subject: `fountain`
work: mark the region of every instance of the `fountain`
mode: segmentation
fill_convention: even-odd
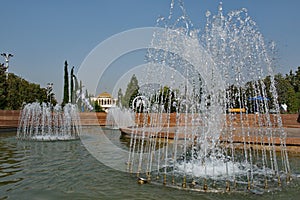
[[[147,54],[149,68],[147,70],[149,76],[159,73],[172,78],[167,84],[165,80],[155,80],[159,85],[168,86],[168,90],[144,91],[138,92],[148,99],[148,107],[138,114],[139,126],[120,130],[130,136],[130,149],[127,168],[128,172],[137,174],[141,183],[147,182],[185,189],[209,192],[250,191],[256,193],[275,190],[288,183],[291,179],[291,174],[286,146],[286,134],[282,127],[282,122],[279,113],[271,114],[270,109],[279,111],[272,69],[273,65],[270,53],[262,35],[258,30],[256,24],[249,16],[246,9],[239,10],[224,14],[220,3],[217,14],[213,15],[207,10],[204,32],[194,28],[187,15],[182,2],[178,4],[183,14],[176,18],[174,14],[175,4],[172,0],[169,18],[162,17],[157,20],[158,26],[165,27],[165,31],[155,33]],[[172,73],[168,73],[170,68],[182,75],[182,80],[175,80]],[[176,87],[181,81],[181,90]],[[262,80],[267,77],[268,82]],[[253,98],[258,96],[266,98]]]
[[[78,139],[81,131],[80,119],[79,116],[77,106],[73,104],[67,103],[63,108],[59,105],[52,107],[51,105],[44,103],[41,104],[37,102],[33,102],[25,105],[20,115],[19,125],[17,132],[17,138],[24,140],[50,141],[63,140],[69,140]]]

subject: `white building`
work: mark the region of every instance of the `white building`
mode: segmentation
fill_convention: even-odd
[[[106,113],[108,109],[116,105],[116,103],[117,99],[114,99],[109,93],[105,92],[104,92],[100,94],[96,97],[91,98],[91,100],[98,103],[98,106],[99,104]]]

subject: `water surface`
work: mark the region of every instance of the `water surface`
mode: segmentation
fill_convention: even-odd
[[[142,199],[229,199],[300,199],[300,183],[299,178],[295,180],[287,187],[274,192],[265,193],[261,195],[254,194],[247,192],[241,194],[231,193],[218,194],[194,192],[175,189],[167,187],[149,184],[138,185],[135,176],[109,168],[93,157],[85,148],[80,140],[70,141],[49,142],[21,141],[15,138],[17,132],[0,132],[0,199]],[[113,143],[125,149],[128,148],[126,140],[120,139],[120,132],[117,130],[112,130],[104,129],[104,133],[110,138]],[[300,174],[300,156],[295,154],[290,154],[291,166],[294,174]],[[100,132],[97,134],[104,134]]]

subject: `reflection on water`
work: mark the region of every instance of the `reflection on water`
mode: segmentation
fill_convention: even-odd
[[[300,187],[299,182],[299,178],[292,183],[290,187],[284,189],[273,193],[266,193],[261,196],[247,193],[239,194],[208,194],[195,192],[191,192],[148,184],[144,185],[138,185],[134,176],[126,173],[117,171],[105,166],[93,157],[89,153],[82,144],[80,140],[74,141],[46,142],[20,141],[15,139],[16,132],[6,133],[0,132],[0,199],[101,199],[184,199],[239,199],[243,198],[250,199],[268,199],[276,197],[276,199],[297,199],[300,195],[299,191]],[[128,145],[126,140],[120,139],[120,132],[116,130],[109,130],[105,129],[105,133],[115,145],[127,150]],[[290,155],[291,159],[291,163],[294,173],[300,174],[300,158],[298,154]]]

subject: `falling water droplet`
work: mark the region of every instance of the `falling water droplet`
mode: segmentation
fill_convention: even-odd
[[[205,15],[208,19],[209,16],[210,18],[211,12],[207,10]]]
[[[222,5],[222,2],[220,2],[218,8],[218,9],[221,13],[223,9]]]

